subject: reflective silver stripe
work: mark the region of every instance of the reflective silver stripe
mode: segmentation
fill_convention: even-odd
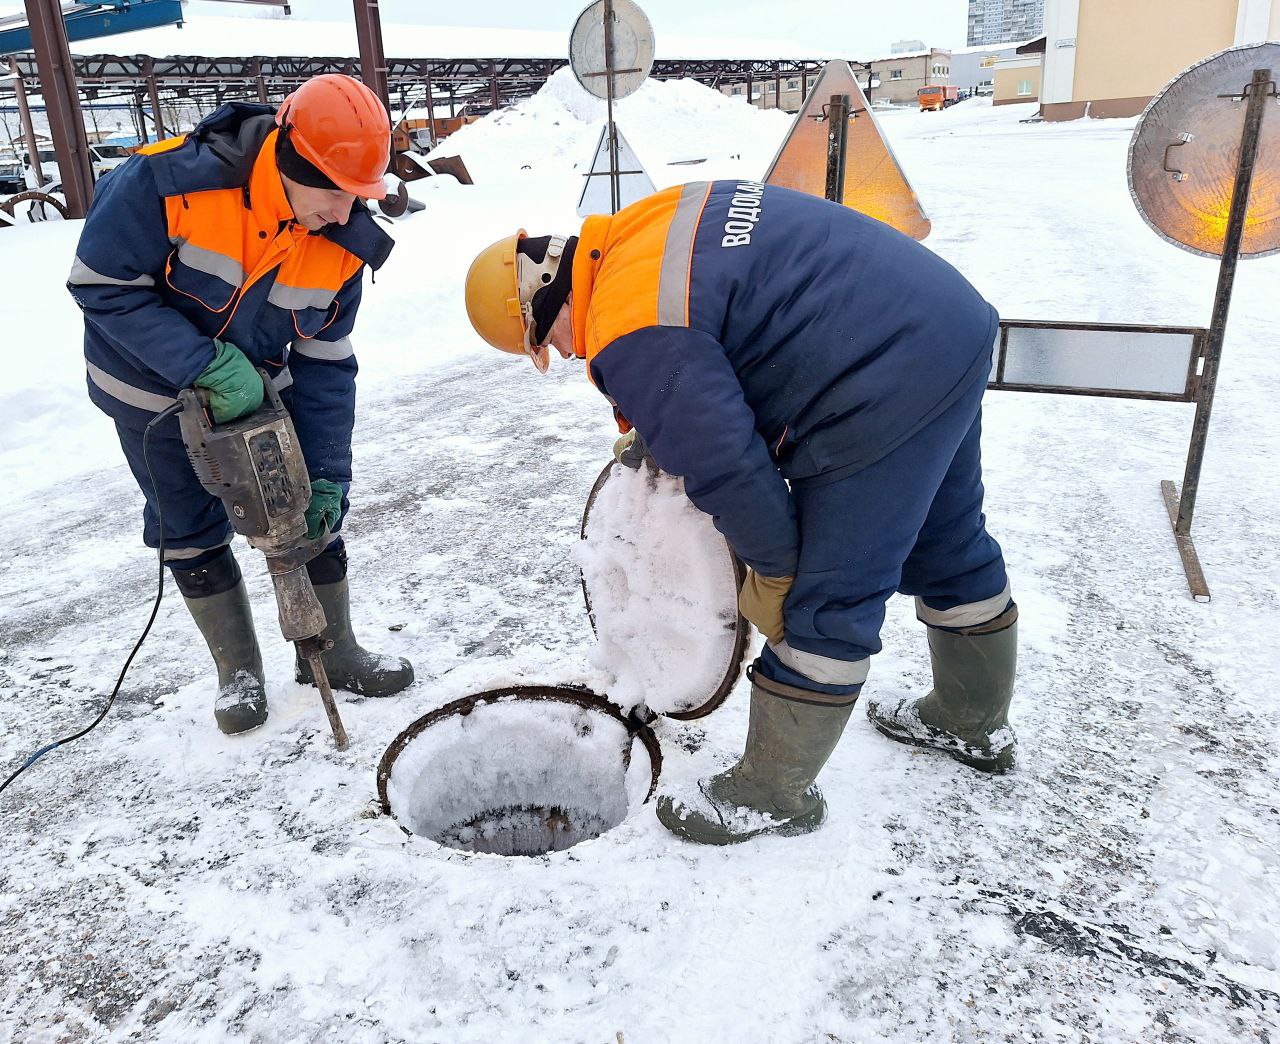
[[[785,640],[776,643],[768,642],[769,646],[783,664],[813,681],[829,685],[852,685],[865,683],[869,672],[870,658],[865,658],[855,661],[840,660],[792,648]]]
[[[129,279],[118,278],[98,272],[87,265],[77,256],[72,267],[68,282],[75,285],[105,285],[150,287],[155,285],[155,279],[150,275],[145,274]]]
[[[339,361],[351,357],[354,353],[354,349],[349,337],[344,337],[336,341],[327,341],[308,339],[298,339],[293,342],[292,350],[306,357],[324,361]]]
[[[167,562],[172,561],[182,561],[192,559],[220,547],[230,544],[233,536],[229,535],[219,543],[211,547],[165,548],[163,560]]]
[[[316,289],[294,287],[275,283],[269,292],[267,301],[275,306],[288,309],[315,308],[327,309],[332,303],[336,295],[335,291],[320,288]]]
[[[274,389],[278,392],[290,387],[293,383],[293,377],[287,365],[282,371],[273,378],[271,382]]]
[[[217,277],[236,287],[240,287],[244,279],[244,269],[238,261],[211,250],[194,245],[180,238],[170,239],[177,247],[178,258],[184,265],[201,272]]]
[[[657,324],[668,326],[684,326],[688,324],[689,275],[691,256],[699,219],[709,188],[709,183],[690,183],[684,187],[668,232],[660,269],[657,311]]]
[[[86,361],[86,367],[90,378],[96,387],[106,394],[129,405],[154,413],[159,413],[173,405],[178,400],[155,393],[136,388],[124,382],[91,363]]]
[[[1004,611],[1011,598],[1011,585],[1006,583],[1005,588],[998,594],[990,598],[976,602],[958,606],[947,610],[937,610],[929,608],[920,597],[916,599],[916,615],[919,620],[929,626],[949,628],[963,628],[976,626],[994,619]]]

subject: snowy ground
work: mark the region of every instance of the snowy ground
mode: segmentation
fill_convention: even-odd
[[[597,684],[588,662],[590,634],[571,557],[581,505],[613,438],[608,409],[574,366],[539,379],[525,362],[497,358],[470,333],[460,302],[461,280],[473,251],[521,222],[534,233],[575,228],[573,163],[587,159],[598,131],[549,95],[456,136],[479,185],[421,184],[428,211],[396,227],[400,250],[366,297],[351,550],[358,619],[371,646],[412,657],[420,680],[399,700],[344,702],[352,747],[336,754],[314,695],[291,683],[262,566],[242,548],[271,677],[272,720],[258,734],[227,740],[213,729],[207,656],[172,591],[113,715],[83,742],[49,756],[0,800],[0,1040],[225,1041],[1269,1041],[1280,1035],[1280,787],[1277,760],[1280,433],[1274,259],[1242,264],[1195,529],[1214,602],[1190,601],[1157,489],[1160,478],[1181,478],[1191,407],[992,393],[985,438],[991,526],[1005,546],[1022,615],[1021,673],[1014,715],[1021,742],[1021,770],[997,780],[887,742],[858,713],[822,778],[832,816],[810,837],[704,851],[667,836],[646,805],[604,837],[543,859],[462,855],[404,835],[376,812],[374,767],[393,737],[413,718],[456,697],[508,681]],[[82,397],[76,312],[63,291],[76,225],[0,231],[12,266],[4,300],[5,379],[0,388],[0,766],[91,718],[145,618],[154,587],[153,561],[137,540],[139,500],[106,423]],[[1161,242],[1134,213],[1123,179],[1130,120],[1027,126],[1028,108],[966,103],[943,114],[889,113],[882,120],[935,223],[929,245],[964,270],[1007,317],[1205,324],[1216,269]],[[763,173],[787,121],[667,84],[622,103],[622,126],[657,182]],[[670,782],[723,766],[742,748],[747,706],[743,687],[709,720],[659,727]],[[903,599],[894,604],[869,685],[879,690],[928,684],[924,636]]]

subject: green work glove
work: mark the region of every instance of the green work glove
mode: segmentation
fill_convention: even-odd
[[[329,480],[320,479],[311,482],[311,499],[305,514],[307,525],[307,538],[312,541],[319,536],[326,525],[331,532],[337,524],[341,516],[342,489],[338,484]]]
[[[233,344],[214,340],[216,351],[214,360],[194,381],[195,386],[208,391],[207,402],[215,423],[222,424],[251,413],[261,405],[264,397],[263,379],[243,352]]]
[[[750,569],[739,593],[739,611],[748,620],[771,642],[779,642],[784,638],[783,604],[794,582],[794,576],[787,576],[774,578],[762,576]]]

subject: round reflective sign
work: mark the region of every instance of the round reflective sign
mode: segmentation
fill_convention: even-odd
[[[1246,107],[1254,69],[1269,69],[1272,73],[1266,101],[1240,257],[1257,257],[1280,251],[1280,107],[1276,86],[1280,78],[1280,43],[1268,43],[1230,48],[1193,65],[1170,82],[1149,104],[1136,127],[1129,147],[1128,178],[1131,193],[1141,217],[1163,238],[1194,253],[1210,257],[1221,257],[1239,157]]]
[[[612,8],[613,96],[615,100],[630,95],[642,85],[652,67],[655,51],[655,39],[652,27],[646,15],[632,0],[595,0],[581,12],[572,31],[569,49],[570,65],[580,84],[591,94],[602,99],[607,98],[610,63],[607,56],[606,7]]]

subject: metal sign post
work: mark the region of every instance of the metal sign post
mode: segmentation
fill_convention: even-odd
[[[613,113],[614,102],[631,94],[641,86],[652,67],[654,54],[654,37],[651,25],[641,9],[631,0],[594,0],[578,17],[571,35],[569,50],[570,65],[579,83],[591,94],[606,101],[611,213],[617,213],[621,202],[618,134]]]
[[[1182,496],[1176,518],[1175,531],[1189,536],[1194,512],[1206,436],[1210,419],[1236,271],[1240,254],[1267,97],[1276,98],[1276,85],[1270,69],[1256,69],[1244,94],[1248,101],[1241,140],[1239,157],[1208,337],[1201,381],[1202,392],[1194,424],[1195,436],[1184,477]]]
[[[616,214],[619,208],[618,164],[616,127],[613,116],[615,66],[613,0],[604,0],[605,75],[608,137],[611,214]]]
[[[850,100],[847,94],[831,95],[826,111],[828,123],[828,139],[825,198],[836,203],[843,203],[846,169]]]
[[[1280,198],[1252,198],[1254,175],[1260,166],[1272,165],[1280,139],[1280,119],[1264,123],[1268,108],[1278,105],[1275,70],[1280,68],[1280,45],[1273,43],[1232,48],[1186,69],[1158,94],[1143,114],[1130,145],[1128,172],[1131,192],[1140,214],[1159,235],[1181,248],[1220,260],[1216,291],[1199,374],[1191,445],[1181,489],[1171,480],[1161,481],[1161,489],[1193,598],[1207,602],[1211,596],[1191,536],[1192,525],[1238,260],[1280,251]]]

